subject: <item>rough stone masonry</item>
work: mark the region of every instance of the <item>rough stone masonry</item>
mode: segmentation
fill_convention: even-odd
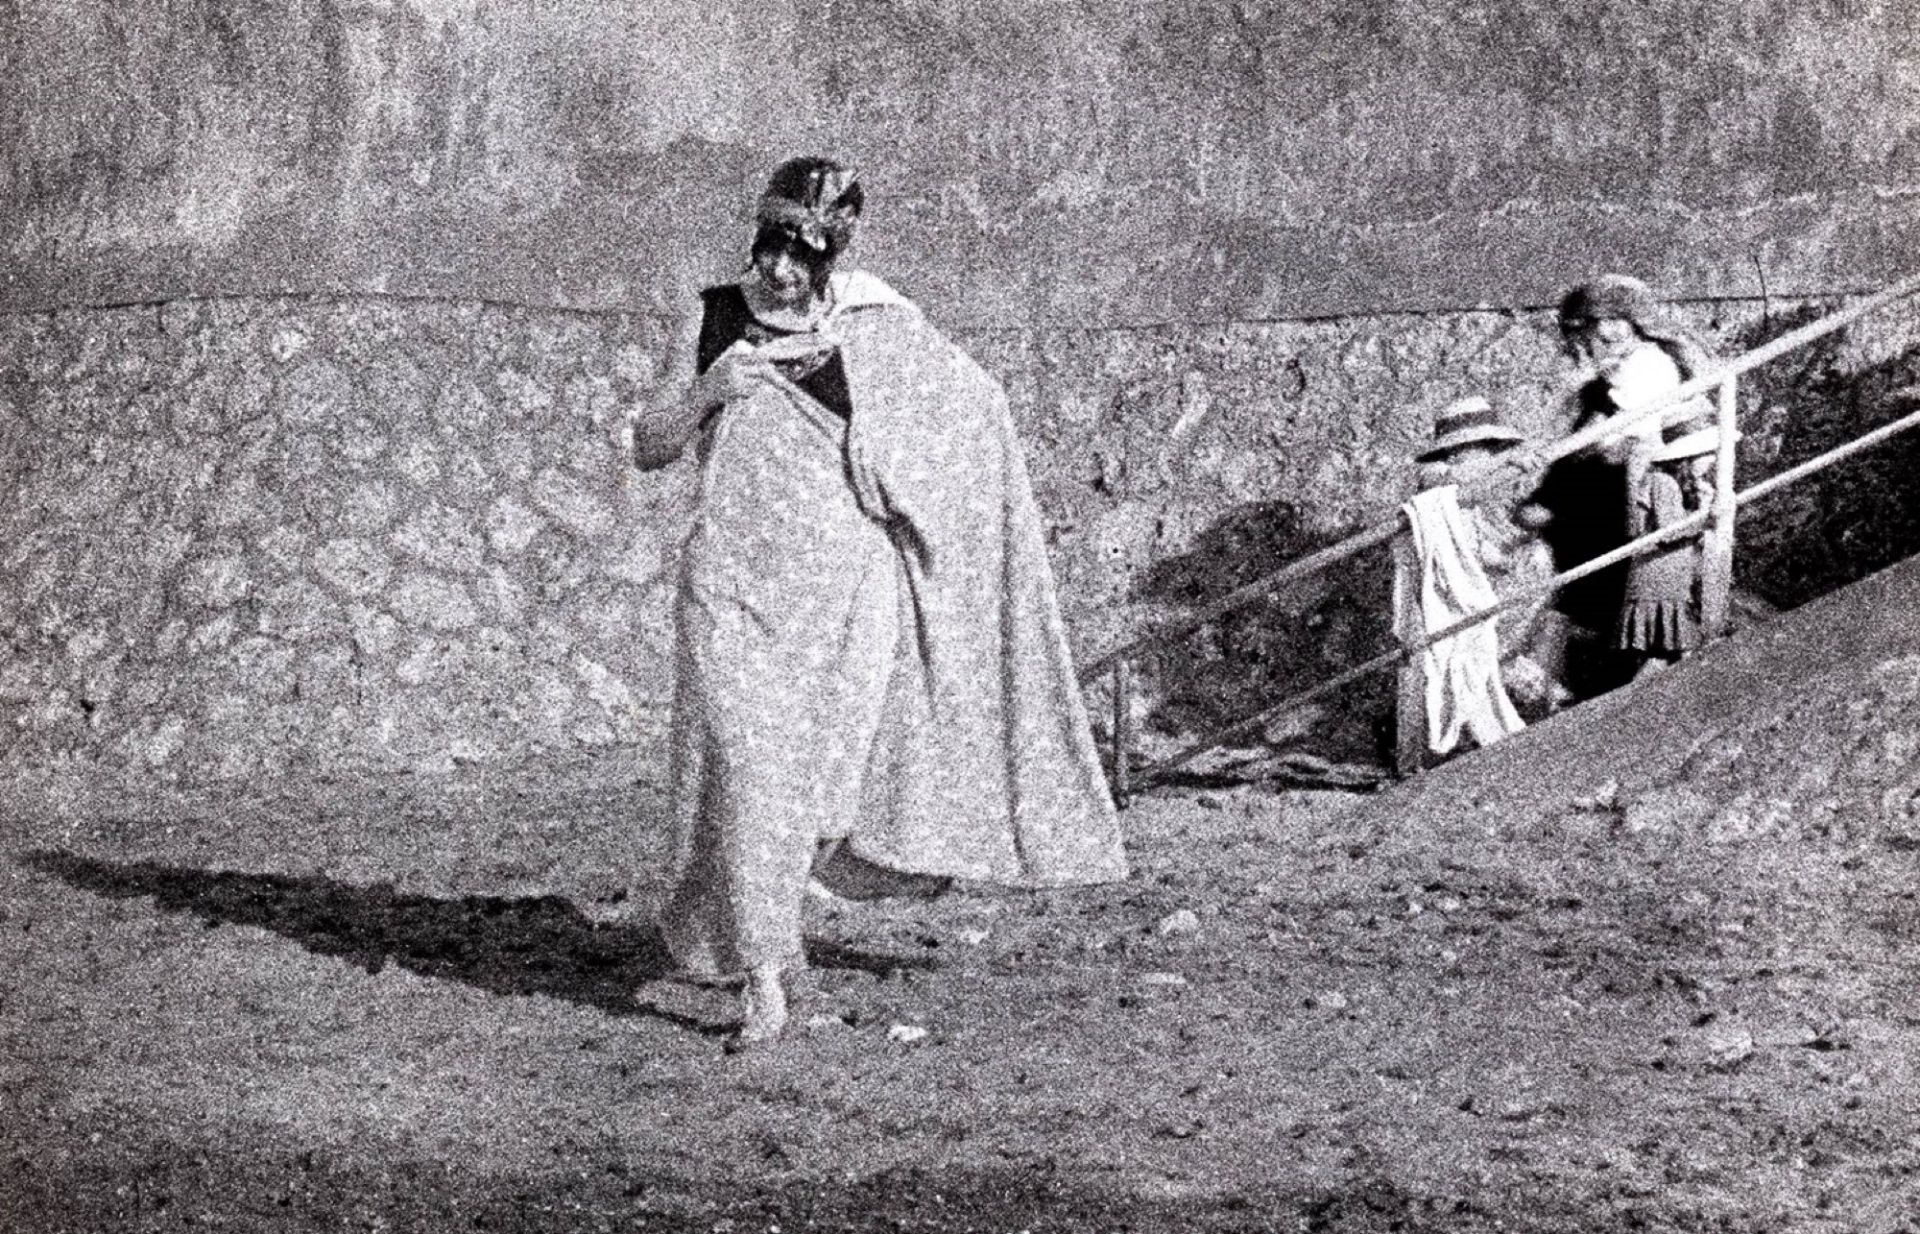
[[[621,408],[658,383],[662,326],[650,318],[361,297],[244,299],[0,317],[0,576],[0,762],[57,776],[102,768],[188,779],[422,770],[623,752],[656,759],[670,691],[671,582],[693,474],[689,461],[653,476],[627,470],[615,445]],[[1479,313],[1142,331],[966,332],[964,342],[1010,387],[1025,436],[1073,638],[1082,656],[1393,511],[1436,404],[1470,390],[1490,391],[1524,429],[1546,435],[1560,422],[1553,338],[1540,316]],[[1144,716],[1170,730],[1229,717],[1377,650],[1385,632],[1386,561],[1363,562],[1213,630],[1143,673]],[[1742,524],[1743,577],[1784,604],[1893,558],[1920,533],[1897,453],[1794,492]],[[1752,475],[1800,459],[1903,406],[1916,377],[1914,323],[1898,319],[1863,329],[1748,388],[1743,465]],[[1305,720],[1295,734],[1355,756],[1377,697],[1362,691]],[[1751,305],[1703,305],[1696,325],[1733,350],[1798,318],[1754,321]]]
[[[1083,657],[1392,511],[1433,412],[1455,396],[1484,392],[1530,434],[1556,431],[1565,369],[1543,309],[1570,281],[1622,267],[1678,300],[1724,352],[1773,336],[1815,307],[1897,278],[1920,230],[1913,35],[1897,6],[1855,3],[1481,4],[1149,0],[1123,5],[815,0],[455,0],[142,6],[122,0],[21,0],[0,14],[0,587],[0,772],[61,778],[101,768],[184,779],[451,767],[610,752],[652,757],[666,699],[667,596],[689,472],[628,475],[610,443],[619,408],[661,380],[663,318],[742,263],[751,194],[777,157],[817,149],[851,159],[873,190],[858,258],[905,289],[1008,385],[1028,446],[1073,638]],[[1243,714],[1377,649],[1385,633],[1383,557],[1216,627],[1141,674],[1148,739]],[[1744,581],[1784,603],[1890,560],[1920,535],[1895,451],[1784,497],[1741,524]],[[1746,386],[1742,466],[1756,475],[1897,411],[1913,378],[1911,316],[1870,326]],[[1282,734],[1356,758],[1382,699],[1362,691]]]

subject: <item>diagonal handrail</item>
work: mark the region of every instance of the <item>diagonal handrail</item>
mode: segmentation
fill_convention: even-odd
[[[1286,584],[1308,576],[1368,549],[1392,540],[1401,527],[1397,517],[1308,555],[1240,587],[1171,625],[1139,637],[1096,658],[1080,671],[1081,681],[1091,680],[1123,660],[1131,659],[1154,647],[1173,642],[1225,615],[1247,605]]]
[[[1487,607],[1466,616],[1414,643],[1398,646],[1346,670],[1335,677],[1289,697],[1141,771],[1142,778],[1165,775],[1219,745],[1262,729],[1281,715],[1440,642],[1453,638],[1515,607],[1550,594],[1566,585],[1667,544],[1691,538],[1712,520],[1713,510],[1703,509],[1546,580],[1514,592]],[[1790,484],[1907,431],[1920,427],[1920,410],[1900,418],[1736,494],[1733,501],[1740,507],[1768,496]]]
[[[1920,424],[1920,411],[1874,430],[1739,493],[1732,493],[1732,431],[1722,433],[1717,485],[1724,495],[1714,505],[1508,597],[1418,641],[1398,646],[1212,734],[1142,771],[1143,780],[1162,776],[1223,743],[1266,727],[1277,717],[1491,619],[1510,608],[1551,593],[1572,582],[1659,547],[1706,532],[1717,542],[1722,555],[1730,551],[1733,510]],[[1508,487],[1537,467],[1657,421],[1663,426],[1686,404],[1715,389],[1720,392],[1722,428],[1732,430],[1736,378],[1920,290],[1920,274],[1914,274],[1865,299],[1753,349],[1694,378],[1645,408],[1613,417],[1541,447],[1524,447],[1462,476],[1461,488],[1482,495]],[[1116,751],[1113,762],[1116,795],[1124,802],[1133,789],[1128,736],[1132,727],[1127,696],[1132,658],[1182,637],[1284,585],[1397,537],[1405,517],[1397,511],[1395,517],[1301,558],[1231,592],[1174,625],[1154,630],[1096,659],[1080,674],[1083,681],[1105,671],[1113,671]]]
[[[1629,415],[1613,416],[1543,447],[1523,447],[1498,458],[1462,480],[1463,489],[1472,486],[1475,491],[1496,491],[1510,479],[1500,473],[1524,474],[1528,470],[1633,431],[1659,415],[1664,428],[1666,415],[1675,409],[1787,353],[1837,331],[1895,301],[1920,292],[1919,272],[1861,301],[1807,324],[1712,368],[1671,391],[1659,401]]]
[[[1753,349],[1681,385],[1658,402],[1630,414],[1614,416],[1543,446],[1522,447],[1462,474],[1462,493],[1483,494],[1510,486],[1533,469],[1599,443],[1631,433],[1658,416],[1664,426],[1666,416],[1684,404],[1776,358],[1840,329],[1892,302],[1920,292],[1920,274],[1915,274],[1874,295]],[[1228,593],[1189,615],[1136,637],[1088,662],[1078,675],[1085,683],[1122,661],[1176,641],[1287,584],[1317,572],[1392,539],[1402,525],[1397,515],[1279,568]]]
[[[1164,775],[1219,745],[1262,729],[1280,716],[1364,677],[1403,660],[1429,646],[1462,633],[1512,608],[1669,541],[1683,539],[1706,524],[1712,512],[1703,510],[1557,575],[1551,580],[1517,592],[1426,637],[1418,643],[1397,646],[1355,666],[1322,683],[1284,699],[1253,716],[1240,720],[1142,771],[1143,778]]]

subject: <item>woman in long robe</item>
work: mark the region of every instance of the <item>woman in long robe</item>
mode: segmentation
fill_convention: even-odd
[[[776,170],[760,203],[750,265],[739,282],[705,291],[692,383],[635,423],[636,463],[662,467],[697,440],[701,488],[679,583],[673,732],[676,877],[657,917],[670,951],[690,974],[746,977],[742,1042],[775,1038],[787,1019],[783,973],[803,964],[801,913],[816,853],[831,842],[871,869],[1026,886],[1089,884],[1126,876],[1120,833],[1074,678],[1025,464],[1001,387],[897,293],[870,274],[834,271],[864,204],[858,181],[829,159],[793,159]]]

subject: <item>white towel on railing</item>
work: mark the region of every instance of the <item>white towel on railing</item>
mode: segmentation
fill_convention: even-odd
[[[1411,527],[1418,580],[1396,574],[1394,604],[1397,635],[1404,641],[1417,641],[1497,602],[1497,597],[1481,565],[1477,530],[1458,503],[1458,486],[1444,485],[1421,492],[1402,507]],[[1429,749],[1442,755],[1454,749],[1463,734],[1485,747],[1525,727],[1504,689],[1501,675],[1496,621],[1490,620],[1429,646],[1421,653],[1425,684],[1425,713]]]

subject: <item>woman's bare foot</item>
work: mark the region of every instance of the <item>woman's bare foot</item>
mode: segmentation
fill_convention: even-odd
[[[729,1044],[731,1050],[747,1049],[778,1039],[787,1024],[789,1014],[781,967],[775,963],[752,967],[748,972],[743,999],[744,1016],[741,1028]]]

